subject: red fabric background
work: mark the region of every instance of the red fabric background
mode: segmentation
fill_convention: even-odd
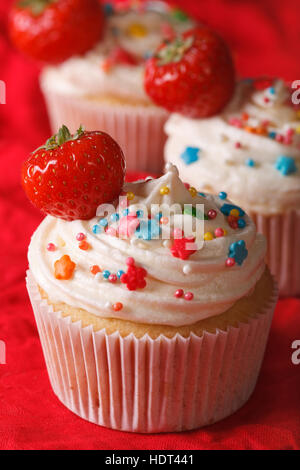
[[[300,300],[292,299],[281,300],[278,305],[261,374],[254,394],[248,403],[232,417],[205,429],[186,433],[162,435],[134,435],[105,429],[83,421],[64,408],[55,397],[50,387],[34,320],[24,283],[24,276],[27,265],[26,252],[30,237],[42,217],[27,201],[20,186],[19,178],[21,162],[31,150],[39,146],[50,134],[44,103],[37,84],[38,68],[11,48],[7,39],[6,28],[7,11],[12,0],[2,0],[0,7],[0,80],[5,80],[7,87],[7,105],[0,105],[0,265],[1,287],[0,340],[6,341],[7,353],[7,365],[0,365],[0,449],[225,449],[300,449],[300,367],[291,363],[291,344],[296,339],[300,339]],[[269,0],[214,0],[206,1],[178,0],[177,3],[217,28],[229,42],[233,48],[239,73],[243,76],[265,74],[278,75],[291,80],[300,78],[300,63],[297,49],[300,37],[300,28],[298,24],[300,5],[298,0],[281,1]]]

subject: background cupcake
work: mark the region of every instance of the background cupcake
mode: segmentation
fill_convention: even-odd
[[[215,422],[233,413],[247,401],[254,389],[263,357],[276,299],[276,286],[264,262],[266,245],[264,237],[256,233],[255,225],[242,209],[234,206],[222,197],[200,193],[180,180],[175,166],[168,165],[166,174],[159,178],[124,185],[118,204],[107,206],[120,187],[124,168],[122,151],[110,137],[100,132],[81,132],[71,137],[64,128],[51,142],[51,148],[42,148],[33,153],[22,169],[24,188],[34,204],[48,214],[32,237],[28,253],[30,270],[26,280],[41,339],[52,387],[60,400],[75,413],[92,422],[116,429],[139,432],[166,432],[192,429]],[[105,204],[105,213],[94,217],[97,205],[92,196],[97,182],[82,169],[93,163],[94,173],[103,172],[107,188],[102,186],[98,196]],[[71,212],[68,199],[76,176],[76,190],[84,191],[88,214],[82,207],[82,194],[75,193]],[[231,228],[227,207],[238,212],[239,229]],[[53,178],[53,170],[61,176],[49,188],[49,178]]]
[[[88,129],[101,129],[109,133],[120,142],[126,157],[128,170],[141,170],[159,172],[163,166],[162,154],[165,137],[163,126],[167,117],[167,112],[153,104],[145,92],[143,86],[144,62],[156,49],[163,39],[169,39],[191,27],[192,23],[185,14],[163,2],[138,2],[136,6],[107,4],[103,6],[106,19],[101,25],[102,34],[95,46],[95,41],[84,55],[79,55],[77,50],[71,51],[70,58],[62,62],[60,54],[57,52],[60,64],[46,67],[42,71],[40,83],[45,97],[53,133],[64,123],[75,133],[79,121]],[[35,21],[40,22],[54,6],[49,4]],[[72,24],[74,36],[77,37],[77,28]],[[89,23],[85,22],[85,30],[89,32]],[[67,0],[60,0],[61,9]],[[83,2],[82,7],[83,11],[88,8]],[[45,57],[46,62],[53,62]]]
[[[300,155],[299,114],[291,99],[291,90],[280,80],[247,80],[239,83],[233,100],[221,114],[208,119],[192,120],[180,115],[172,115],[166,126],[166,131],[169,137],[165,149],[165,160],[175,162],[182,178],[210,192],[225,191],[230,199],[243,207],[252,215],[260,232],[264,233],[268,240],[268,263],[272,272],[278,277],[281,295],[300,295],[299,245],[300,235],[300,189],[299,166]]]

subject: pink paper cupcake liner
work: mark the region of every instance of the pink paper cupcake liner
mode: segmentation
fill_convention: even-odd
[[[271,272],[276,278],[278,283],[280,296],[300,296],[300,211],[291,211],[285,214],[266,216],[253,213],[249,214],[256,224],[259,233],[263,233],[267,239],[268,246],[267,263]]]
[[[168,117],[168,112],[154,107],[108,104],[70,96],[66,96],[45,90],[44,94],[52,129],[54,134],[64,123],[73,134],[82,123],[86,130],[101,130],[108,133],[119,143],[126,157],[127,171],[148,171],[154,173],[160,173],[163,168],[163,150],[166,139],[164,131],[164,125]]]
[[[161,336],[153,341],[147,334],[139,340],[132,334],[124,338],[117,333],[107,335],[105,330],[94,332],[92,327],[82,327],[80,322],[72,323],[70,318],[64,318],[42,299],[32,273],[27,271],[27,286],[38,328],[50,380],[55,394],[66,407],[85,420],[114,429],[146,433],[190,430],[219,421],[235,412],[248,400],[254,389],[264,354],[277,296],[276,288],[268,305],[253,319],[236,327],[230,327],[226,332],[218,330],[215,334],[206,333],[201,337],[192,334],[187,338],[177,335],[171,339]]]

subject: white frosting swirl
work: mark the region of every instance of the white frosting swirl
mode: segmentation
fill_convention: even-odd
[[[287,210],[298,209],[300,202],[300,141],[299,130],[300,122],[295,110],[291,105],[289,94],[286,87],[282,81],[276,80],[272,86],[264,90],[255,90],[251,84],[244,82],[238,84],[235,96],[230,104],[220,115],[206,119],[192,120],[176,114],[172,115],[166,125],[166,131],[169,137],[165,149],[165,159],[176,164],[182,179],[210,192],[226,191],[229,197],[248,211],[252,210],[267,215],[285,212]],[[293,158],[297,170],[285,176],[276,167],[276,161],[281,155]],[[187,147],[199,148],[198,160],[188,165],[181,156]],[[267,132],[258,134],[246,131],[245,126],[252,128],[261,128],[263,124]],[[243,113],[249,117],[242,127],[238,127]],[[270,137],[272,133],[285,138],[282,142]],[[291,129],[294,134],[290,141],[285,137]],[[237,126],[230,124],[237,118]],[[253,166],[249,166],[249,160],[253,160]]]
[[[144,90],[143,82],[144,66],[144,60],[147,54],[154,52],[164,39],[163,29],[165,24],[170,24],[176,32],[180,33],[192,27],[193,23],[189,20],[183,21],[177,21],[168,10],[167,5],[157,11],[153,11],[150,2],[147,11],[140,11],[132,10],[121,12],[117,12],[108,17],[105,37],[95,48],[84,56],[71,58],[60,65],[47,67],[43,71],[41,77],[42,88],[46,91],[53,91],[64,94],[94,98],[110,95],[114,97],[137,100],[151,104],[149,99]],[[102,67],[112,50],[117,46],[121,47],[138,59],[140,63],[134,66],[121,64],[114,66],[109,72],[105,72]],[[130,33],[130,27],[137,27],[145,30],[145,35],[137,35]]]
[[[216,218],[204,221],[204,231],[214,232],[217,227],[222,227],[227,230],[227,236],[204,242],[203,246],[186,260],[173,257],[168,246],[174,242],[160,239],[146,241],[137,239],[135,235],[128,239],[122,239],[103,233],[96,235],[92,229],[99,219],[68,222],[48,216],[43,221],[33,236],[29,248],[29,262],[30,268],[37,282],[46,292],[52,302],[63,302],[74,307],[82,308],[98,316],[124,319],[147,324],[185,325],[192,324],[204,318],[219,314],[227,310],[240,298],[250,293],[261,276],[265,268],[264,260],[266,245],[264,237],[256,234],[255,226],[248,216],[243,216],[247,226],[242,229],[232,229],[220,209],[226,201],[214,196],[192,195],[179,179],[176,167],[169,166],[166,174],[159,179],[128,184],[124,189],[135,194],[129,211],[136,210],[136,204],[144,204],[149,210],[152,204],[204,204],[206,214],[209,209],[217,210]],[[147,287],[130,292],[126,286],[119,281],[113,284],[103,278],[102,274],[93,277],[90,271],[91,266],[96,265],[115,274],[120,270],[126,271],[126,261],[127,257],[133,257],[136,265],[145,268],[148,273],[146,278]],[[249,256],[241,264],[228,268],[225,264],[231,243],[241,240],[245,241]],[[77,266],[70,280],[57,280],[54,276],[54,263],[66,253]],[[91,248],[87,252],[78,248],[77,233],[84,233]],[[195,295],[192,301],[175,298],[174,294],[177,289],[182,289],[186,292],[190,291]],[[111,306],[117,302],[123,303],[123,309],[116,313]],[[166,185],[170,190],[169,194],[163,196],[159,190]],[[57,247],[56,251],[47,251],[48,243],[54,243]],[[176,223],[176,214],[172,219],[172,228]]]

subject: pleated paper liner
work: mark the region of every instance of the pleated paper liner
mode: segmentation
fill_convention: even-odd
[[[268,246],[267,263],[271,272],[276,278],[278,283],[280,296],[300,296],[300,210],[298,211],[291,211],[284,214],[266,216],[249,212],[249,214],[256,224],[258,232],[263,233],[267,240]]]
[[[86,130],[101,130],[111,135],[120,145],[124,153],[128,171],[146,171],[159,174],[163,169],[163,150],[166,139],[164,131],[164,125],[168,117],[168,112],[153,106],[130,105],[100,102],[72,96],[66,96],[45,90],[44,94],[53,133],[56,133],[63,123],[74,133],[82,123]]]
[[[27,286],[34,312],[51,384],[56,395],[66,407],[85,420],[114,429],[141,433],[171,432],[195,429],[218,421],[234,413],[248,400],[254,389],[264,354],[277,296],[276,287],[268,305],[252,319],[235,327],[229,327],[227,331],[217,330],[215,334],[204,332],[202,338],[192,334],[187,338],[177,335],[171,339],[161,336],[155,340],[146,335],[139,340],[132,334],[123,338],[118,332],[108,335],[105,330],[94,332],[92,326],[81,328],[81,322],[72,323],[70,317],[64,318],[42,299],[37,285],[30,271],[27,272]]]

